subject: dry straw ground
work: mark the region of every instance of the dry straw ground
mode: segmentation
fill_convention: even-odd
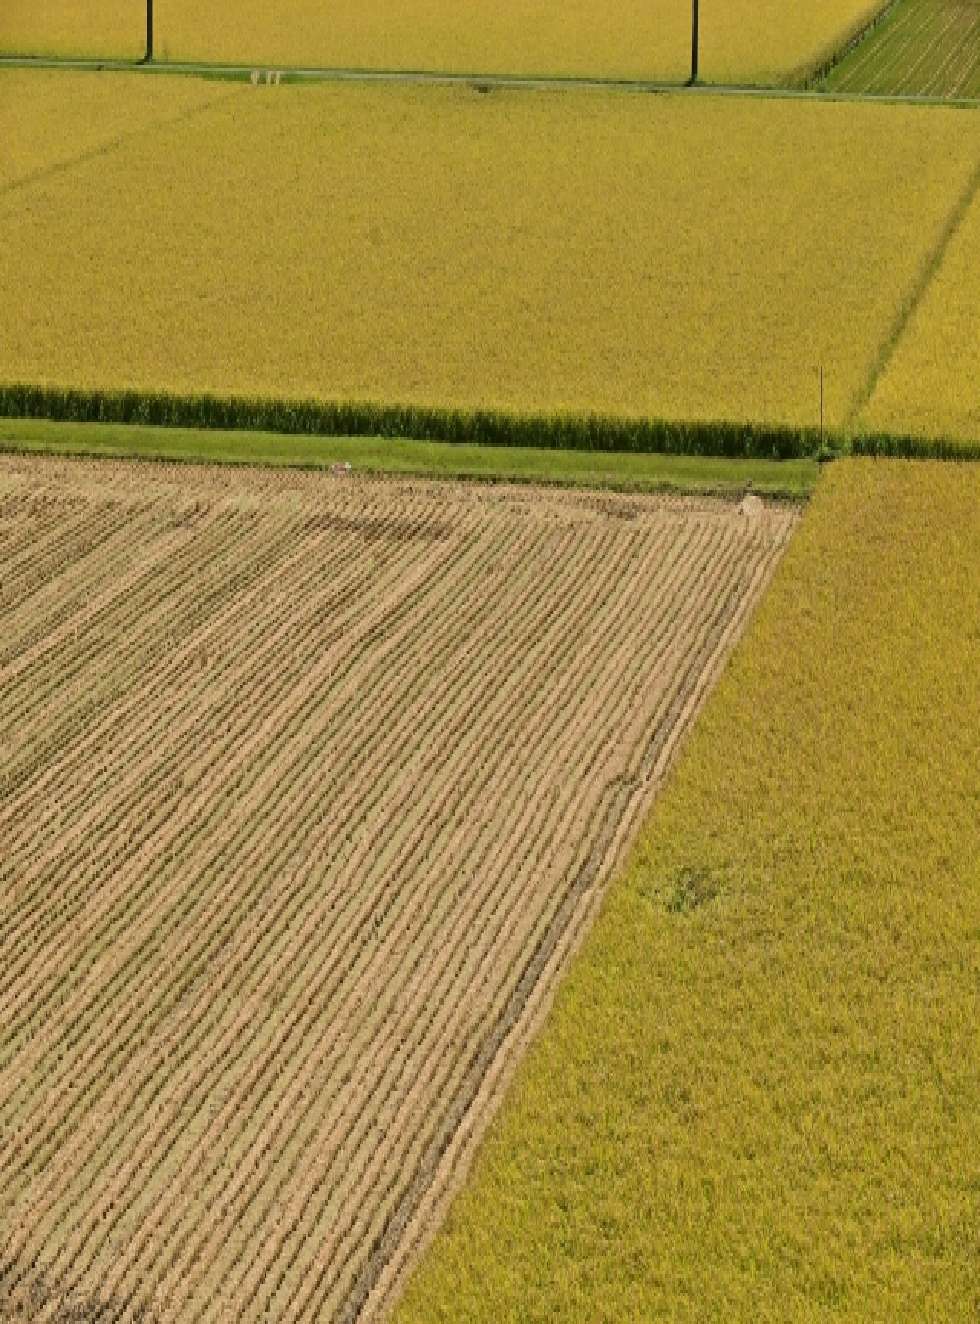
[[[0,460],[0,843],[0,1240],[4,1299],[51,1321],[68,1305],[177,1321],[349,1319],[411,1242],[413,1227],[468,1155],[480,1119],[598,893],[603,879],[780,555],[797,514],[789,505],[747,514],[721,501],[356,480],[308,475],[7,459]]]
[[[113,111],[99,111],[91,75],[0,74],[0,98],[29,102],[48,126],[60,109],[70,124],[76,87],[85,90],[82,118],[111,119],[125,103],[144,127],[92,156],[90,134],[76,160],[0,194],[0,336],[2,377],[55,384],[152,388],[706,419],[718,417],[815,426],[819,419],[818,366],[825,366],[827,424],[845,421],[977,158],[974,120],[961,112],[893,107],[558,93],[481,95],[461,88],[209,86],[216,103],[191,111],[189,83],[173,78],[176,122],[154,123],[147,108],[149,80],[133,75],[100,82]],[[50,132],[38,131],[38,161],[51,161]],[[19,169],[31,173],[30,151],[21,144]]]
[[[395,5],[388,0],[250,0],[202,5],[193,0],[167,0],[157,6],[157,54],[165,57],[317,66],[428,69],[462,72],[684,78],[689,70],[690,0],[616,0],[600,6],[589,0],[404,0]],[[819,4],[786,4],[781,0],[702,0],[703,72],[714,81],[779,79],[824,54],[878,7],[881,0],[824,0]],[[141,51],[143,19],[142,5],[124,0],[97,0],[80,6],[72,0],[5,0],[0,26],[0,47],[19,51],[134,55]]]

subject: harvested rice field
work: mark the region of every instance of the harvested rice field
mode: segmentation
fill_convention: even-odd
[[[381,480],[269,471],[52,461],[0,457],[0,943],[0,1313],[42,1319],[367,1321],[387,1299],[423,1229],[464,1170],[497,1096],[591,915],[608,874],[772,572],[798,518],[795,505]]]
[[[402,0],[396,6],[385,0],[249,0],[201,5],[192,0],[167,0],[157,5],[155,51],[161,58],[378,69],[682,79],[689,71],[691,10],[689,0],[613,0],[604,6],[585,0]],[[878,8],[881,0],[824,0],[818,5],[786,4],[781,0],[702,0],[703,72],[712,81],[783,78],[840,44]],[[143,53],[144,8],[127,0],[46,0],[5,0],[0,21],[0,49],[17,52],[135,56]]]

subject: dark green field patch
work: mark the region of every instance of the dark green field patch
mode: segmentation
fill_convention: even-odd
[[[829,91],[884,95],[914,95],[955,99],[980,99],[980,0],[901,0],[890,13],[828,76],[824,85]]]

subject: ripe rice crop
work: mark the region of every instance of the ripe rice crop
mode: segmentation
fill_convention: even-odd
[[[977,1041],[980,882],[978,622],[980,618],[980,466],[846,460],[830,465],[752,624],[708,704],[623,876],[610,887],[602,913],[560,990],[546,1029],[517,1073],[510,1097],[395,1322],[401,1324],[491,1324],[518,1320],[600,1324],[640,1321],[934,1321],[973,1317],[978,1287],[980,1104]]]
[[[975,161],[974,123],[962,113],[873,106],[644,97],[607,93],[478,93],[462,88],[222,86],[218,102],[181,121],[155,127],[0,198],[1,377],[6,382],[557,414],[819,426],[819,365],[825,368],[827,426],[842,426]],[[72,90],[85,75],[0,75],[0,85],[70,109]],[[142,108],[146,78],[118,75],[116,95]]]
[[[413,0],[282,0],[272,6],[264,0],[202,5],[193,0],[167,0],[157,6],[155,50],[164,58],[289,65],[462,72],[684,79],[689,72],[691,8],[688,0],[618,0],[603,6],[588,0]],[[881,0],[825,0],[820,4],[786,4],[781,0],[702,0],[703,76],[714,81],[778,79],[814,61],[870,17]],[[144,18],[142,5],[109,0],[79,5],[71,0],[6,0],[0,24],[0,45],[10,51],[133,55],[142,49]]]
[[[900,430],[926,437],[942,435],[980,444],[980,231],[980,163],[972,201],[948,246],[939,269],[914,313],[862,417],[862,424],[876,431]]]
[[[878,28],[830,73],[826,84],[831,90],[882,95],[895,94],[951,98],[980,98],[980,0],[900,0]]]
[[[640,809],[655,789],[796,524],[795,507],[591,493],[399,483],[273,472],[49,462],[0,458],[0,1117],[0,1301],[43,1318],[138,1317],[175,1322],[364,1319],[473,1145],[502,1079],[536,1021]]]
[[[227,90],[199,79],[145,79],[138,88],[127,78],[124,92],[114,79],[89,76],[71,78],[70,89],[58,89],[50,74],[16,73],[0,71],[0,116],[3,136],[0,157],[0,207],[6,196],[57,171],[72,171],[90,161],[97,171],[100,159],[124,145],[128,139],[157,131],[170,122],[180,122],[227,94]]]

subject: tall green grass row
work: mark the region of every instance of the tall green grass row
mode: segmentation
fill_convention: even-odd
[[[732,421],[679,421],[584,414],[526,414],[495,410],[464,410],[422,406],[177,394],[147,391],[64,388],[23,384],[0,385],[0,417],[209,429],[275,432],[290,435],[369,437],[569,450],[752,459],[830,459],[842,454],[921,459],[980,460],[980,441],[958,441],[883,434],[844,436],[838,433],[821,434],[814,428]]]
[[[957,441],[946,438],[935,439],[913,436],[875,433],[854,436],[851,440],[848,449],[851,454],[872,457],[931,460],[980,461],[980,440]]]
[[[326,436],[359,436],[588,451],[651,453],[755,459],[797,459],[816,455],[821,441],[816,430],[774,425],[714,421],[692,422],[608,417],[599,415],[522,414],[493,410],[470,410],[349,402],[185,395],[131,390],[108,391],[12,384],[0,386],[0,416],[71,422],[123,423],[210,429],[247,430]]]

